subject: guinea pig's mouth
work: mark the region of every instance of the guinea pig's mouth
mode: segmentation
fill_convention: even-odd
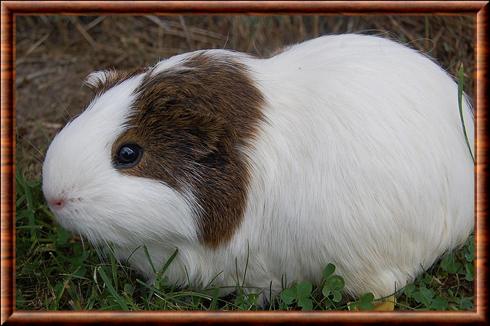
[[[74,232],[78,232],[79,227],[77,225],[77,221],[80,222],[79,214],[78,210],[71,210],[64,208],[66,209],[60,210],[56,210],[51,209],[56,221],[64,228],[70,231]]]
[[[91,228],[86,226],[92,224],[93,218],[81,207],[74,207],[73,203],[78,200],[72,200],[62,207],[57,206],[49,203],[48,204],[53,214],[56,221],[60,226],[69,231],[75,234],[77,234],[86,238],[92,243],[95,244],[99,242],[103,238],[96,228]]]
[[[123,244],[132,239],[131,234],[112,223],[104,222],[106,216],[103,215],[103,212],[95,211],[79,204],[67,206],[62,209],[58,209],[52,210],[56,222],[63,228],[89,241],[93,246],[97,247],[107,245],[108,243],[117,244]]]

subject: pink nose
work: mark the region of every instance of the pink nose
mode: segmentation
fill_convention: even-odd
[[[59,209],[63,208],[65,204],[65,200],[62,198],[56,198],[54,199],[48,200],[49,205],[55,209]]]

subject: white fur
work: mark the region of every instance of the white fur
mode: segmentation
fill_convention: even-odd
[[[345,279],[347,292],[356,295],[370,291],[379,297],[391,294],[431,265],[439,256],[461,244],[473,229],[473,163],[464,140],[457,106],[457,86],[447,73],[426,57],[397,43],[376,37],[356,35],[324,36],[295,46],[274,57],[262,60],[221,50],[208,52],[218,56],[231,54],[248,66],[253,78],[266,100],[264,111],[266,119],[253,146],[243,149],[253,170],[243,222],[231,241],[216,251],[199,244],[196,234],[195,206],[191,188],[181,195],[162,183],[146,179],[121,175],[110,166],[110,148],[112,143],[123,130],[122,123],[129,112],[133,91],[141,81],[142,76],[137,76],[117,86],[94,101],[89,109],[65,128],[54,140],[48,152],[43,172],[43,190],[48,198],[66,192],[72,198],[83,198],[58,216],[61,224],[96,241],[114,242],[121,258],[129,258],[132,264],[151,279],[153,272],[143,250],[135,248],[143,244],[147,246],[154,264],[161,267],[176,248],[180,251],[165,276],[172,282],[199,288],[208,285],[232,286],[238,283],[276,293],[285,285],[301,280],[320,281],[322,268],[328,263],[334,263]],[[161,71],[178,67],[186,55],[160,62],[155,70]],[[465,122],[472,146],[474,141],[473,118],[465,100]]]
[[[100,71],[95,71],[91,73],[85,78],[84,83],[86,85],[90,87],[97,87],[97,85],[105,83],[111,77],[116,75],[116,71],[112,70],[98,70]]]

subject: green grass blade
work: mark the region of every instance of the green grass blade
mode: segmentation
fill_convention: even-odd
[[[35,229],[35,212],[33,195],[31,187],[27,181],[21,173],[17,172],[16,175],[16,182],[18,186],[17,191],[25,197],[25,203],[26,208],[21,210],[26,214],[28,222],[28,226],[30,227],[30,231],[31,241],[35,242],[37,239],[37,233]]]
[[[475,161],[468,138],[463,116],[463,99],[464,77],[464,69],[462,63],[458,72],[458,103],[461,122],[466,143],[470,154],[472,158],[473,162]]]
[[[112,277],[114,281],[114,286],[116,291],[118,291],[118,284],[117,279],[118,281],[117,271],[116,260],[114,256],[114,254],[112,250],[111,249],[109,254],[110,256],[110,263],[112,275]]]
[[[148,260],[154,274],[158,273],[157,272],[150,255],[147,247],[146,246],[146,245],[143,246],[144,252]]]
[[[103,280],[108,290],[112,296],[117,302],[122,309],[128,311],[129,309],[126,303],[122,297],[118,294],[112,285],[107,275],[104,271],[102,267],[98,269],[99,274]]]
[[[166,271],[170,265],[177,255],[178,253],[178,249],[175,249],[175,250],[172,255],[168,258],[162,269],[158,272],[157,277],[158,278],[159,278],[164,275]]]

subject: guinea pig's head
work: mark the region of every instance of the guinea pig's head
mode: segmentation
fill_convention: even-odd
[[[200,51],[167,59],[149,68],[133,73],[122,73],[114,71],[101,71],[90,74],[85,83],[94,89],[96,95],[86,109],[59,132],[48,149],[43,167],[43,191],[49,206],[62,226],[87,238],[94,243],[112,243],[123,246],[146,243],[152,241],[176,244],[183,241],[199,241],[207,246],[215,247],[229,240],[239,225],[243,215],[250,172],[246,158],[241,149],[250,145],[257,131],[262,97],[256,87],[245,64],[240,61],[237,55],[224,51]]]

